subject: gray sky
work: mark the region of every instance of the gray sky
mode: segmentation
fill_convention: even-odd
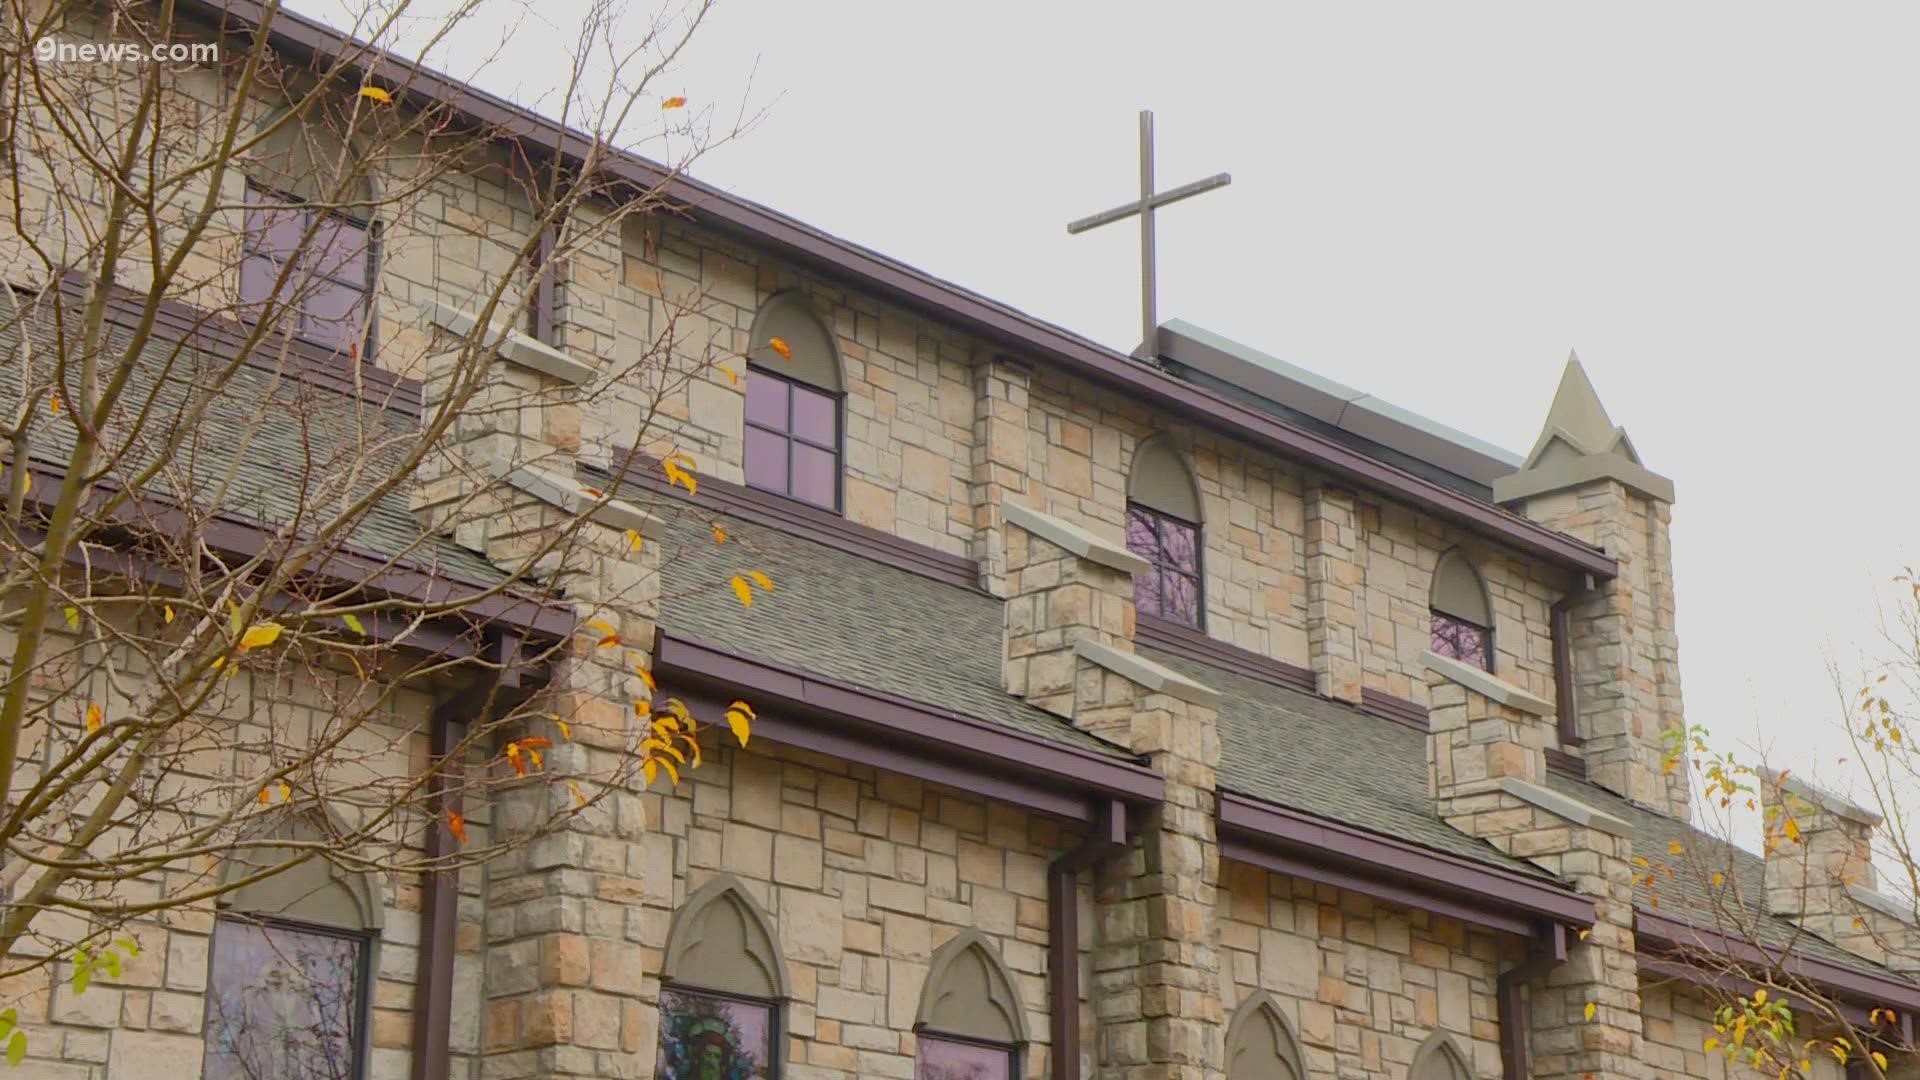
[[[1577,348],[1607,405],[1652,468],[1678,483],[1674,540],[1686,713],[1728,742],[1768,743],[1775,758],[1827,775],[1843,755],[1825,662],[1877,647],[1878,605],[1895,599],[1890,577],[1920,555],[1920,512],[1903,493],[1916,388],[1913,336],[1920,159],[1913,145],[1920,8],[1890,4],[1180,4],[969,1],[963,4],[724,0],[667,86],[730,114],[757,63],[752,100],[770,109],[746,138],[707,157],[695,172],[713,183],[1125,350],[1138,340],[1137,229],[1122,224],[1070,239],[1063,223],[1131,197],[1137,184],[1136,110],[1155,109],[1163,187],[1229,169],[1234,183],[1160,215],[1160,309],[1523,453],[1535,437],[1568,350]],[[542,34],[516,35],[514,77],[536,78]],[[540,18],[562,22],[569,6],[542,4]]]

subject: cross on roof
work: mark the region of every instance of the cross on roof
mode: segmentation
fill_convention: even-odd
[[[1139,216],[1141,225],[1142,279],[1142,342],[1135,355],[1151,358],[1156,346],[1157,313],[1156,302],[1155,209],[1230,183],[1230,175],[1225,172],[1163,192],[1154,192],[1153,126],[1151,110],[1142,110],[1140,114],[1140,164],[1141,194],[1138,200],[1069,223],[1067,229],[1070,234],[1076,234],[1135,215]]]

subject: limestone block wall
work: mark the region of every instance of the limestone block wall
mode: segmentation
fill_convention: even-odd
[[[911,1077],[916,1043],[912,1030],[932,951],[964,930],[977,929],[991,940],[1014,978],[1032,1040],[1021,1075],[1047,1075],[1046,865],[1079,841],[1078,827],[965,793],[803,751],[758,743],[714,753],[674,791],[663,782],[645,797],[650,828],[643,840],[648,888],[643,905],[630,908],[628,937],[638,943],[646,1001],[655,1001],[672,912],[695,890],[723,871],[739,879],[770,916],[784,953],[793,999],[787,1010],[788,1075],[807,1078]],[[1080,889],[1083,935],[1092,935],[1091,894]],[[638,1049],[637,1066],[650,1068],[656,1047],[652,1036]],[[1091,1007],[1081,1004],[1082,1030],[1092,1030]]]
[[[1681,1076],[1703,1080],[1775,1080],[1779,1070],[1758,1070],[1742,1062],[1728,1062],[1718,1050],[1709,1052],[1702,1049],[1708,1038],[1725,1037],[1714,1030],[1713,1007],[1705,997],[1689,988],[1666,982],[1648,982],[1642,985],[1641,998],[1643,1012],[1645,1061],[1654,1076]],[[1812,1068],[1804,1074],[1811,1080],[1847,1080],[1846,1068],[1823,1052],[1809,1056]]]
[[[1495,980],[1499,970],[1518,959],[1512,943],[1454,920],[1375,901],[1371,898],[1234,862],[1222,861],[1222,883],[1214,915],[1221,943],[1223,1004],[1227,1016],[1250,995],[1263,990],[1279,1002],[1299,1042],[1304,1065],[1311,1075],[1393,1080],[1404,1077],[1419,1045],[1435,1030],[1446,1031],[1470,1061],[1475,1076],[1500,1076]]]

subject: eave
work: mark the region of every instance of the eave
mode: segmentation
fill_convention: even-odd
[[[1844,1009],[1886,1007],[1898,1012],[1910,1045],[1912,1016],[1920,1011],[1920,985],[1889,974],[1880,974],[1808,956],[1789,949],[1776,951],[1761,948],[1743,936],[1702,928],[1640,910],[1636,911],[1635,940],[1642,955],[1641,966],[1660,974],[1704,984],[1726,976],[1700,970],[1698,964],[1683,959],[1687,953],[1707,953],[1751,974],[1779,971],[1838,998]]]
[[[1382,463],[1329,440],[1182,381],[1161,370],[878,253],[810,227],[743,198],[729,195],[639,156],[598,145],[608,175],[641,190],[658,190],[699,224],[752,243],[1032,359],[1043,359],[1145,402],[1321,470],[1336,479],[1374,491],[1564,568],[1605,578],[1617,575],[1617,561],[1578,540]],[[597,147],[593,139],[427,68],[368,51],[378,58],[377,75],[401,97],[448,108],[499,137],[512,138],[569,160],[582,160]],[[281,10],[273,14],[269,38],[277,50],[330,62],[367,48],[320,23]],[[245,34],[261,26],[268,8],[257,0],[188,0],[186,8]]]

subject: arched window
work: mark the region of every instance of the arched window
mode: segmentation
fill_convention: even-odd
[[[1493,625],[1490,605],[1484,584],[1474,565],[1456,548],[1444,554],[1435,569],[1430,593],[1431,627],[1430,640],[1432,652],[1492,671]]]
[[[268,877],[257,874],[299,858],[304,852],[274,843],[311,844],[329,835],[329,823],[315,809],[281,820],[274,829],[251,835],[223,868],[223,882],[240,887],[222,896],[212,938],[204,1031],[205,1060],[203,1080],[246,1080],[253,1077],[362,1076],[364,1068],[372,950],[383,912],[374,883],[362,875],[343,872],[316,854]]]
[[[322,115],[297,118],[272,117],[261,128],[269,131],[246,155],[246,207],[239,289],[242,316],[254,321],[266,317],[269,300],[286,305],[275,326],[290,335],[353,357],[365,350],[372,317],[374,246],[371,220],[376,197],[367,164]]]
[[[923,990],[917,1021],[917,1080],[946,1080],[963,1077],[972,1080],[1009,1080],[1017,1076],[1021,1049],[1027,1040],[1024,1014],[1015,985],[989,940],[976,931],[966,931],[936,950]]]
[[[1135,453],[1129,477],[1126,528],[1128,550],[1150,562],[1152,568],[1135,576],[1135,610],[1199,629],[1204,623],[1204,582],[1201,538],[1202,518],[1197,486],[1184,458],[1161,436],[1144,441]]]
[[[1441,1032],[1433,1032],[1417,1051],[1408,1074],[1409,1080],[1474,1080],[1466,1059],[1449,1036]]]
[[[785,965],[771,922],[735,878],[722,875],[693,893],[673,918],[662,967],[656,1076],[666,1077],[751,1077],[757,1080],[778,1076],[781,1041],[781,1005],[788,995]]]
[[[840,504],[842,372],[834,340],[801,293],[789,291],[776,294],[758,311],[751,331],[746,392],[745,475],[748,485],[837,512]]]
[[[1306,1076],[1291,1030],[1270,995],[1259,991],[1243,1001],[1229,1024],[1227,1035],[1227,1080],[1305,1080]]]

